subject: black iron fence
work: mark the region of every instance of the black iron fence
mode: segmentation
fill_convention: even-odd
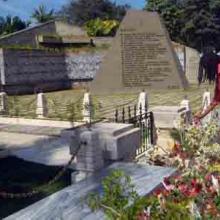
[[[129,106],[125,108],[125,107],[120,110],[116,109],[115,114],[115,120],[113,120],[117,123],[123,123],[134,124],[135,127],[139,127],[141,132],[141,137],[140,135],[141,141],[141,145],[137,150],[137,156],[144,154],[146,152],[152,147],[156,144],[157,135],[156,134],[156,130],[154,122],[154,117],[153,112],[147,112],[147,108],[143,108],[140,104],[139,108],[135,105],[132,107]]]

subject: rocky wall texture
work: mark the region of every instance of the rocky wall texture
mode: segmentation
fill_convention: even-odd
[[[66,54],[66,65],[68,77],[71,80],[92,80],[96,74],[99,69],[100,66],[103,59],[104,55],[99,53],[79,54],[73,54],[69,53],[71,54]]]
[[[30,93],[35,91],[39,89],[43,89],[45,91],[50,91],[64,89],[72,87],[73,83],[80,82],[91,81],[94,77],[98,70],[102,61],[104,54],[100,53],[78,53],[80,54],[71,53],[51,52],[43,50],[26,50],[4,49],[0,50],[0,64],[1,78],[0,84],[5,88],[6,92],[13,93]],[[1,57],[1,50],[3,55]]]

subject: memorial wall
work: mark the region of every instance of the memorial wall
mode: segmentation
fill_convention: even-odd
[[[165,47],[161,41],[165,37],[159,34],[153,33],[136,33],[136,29],[121,29],[121,36],[122,58],[122,73],[123,83],[125,87],[141,87],[150,86],[152,82],[159,82],[164,80],[169,74],[172,71],[168,57],[168,53]]]
[[[157,89],[165,88],[170,89],[187,88],[188,83],[178,58],[174,50],[167,32],[158,14],[154,12],[133,10],[128,11],[121,24],[110,49],[104,59],[100,68],[91,84],[91,91],[94,93],[107,93],[134,92],[142,90],[143,88],[150,89],[150,88]]]
[[[91,81],[96,73],[100,65],[102,58],[103,54],[99,53],[81,53],[77,54],[71,53],[51,52],[43,50],[32,50],[4,49],[0,49],[0,73],[1,71],[0,85],[3,86],[5,91],[12,94],[28,93],[32,93],[37,91],[41,89],[44,91],[53,91],[63,89],[71,88],[75,82]]]

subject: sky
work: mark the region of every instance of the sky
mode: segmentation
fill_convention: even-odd
[[[63,5],[69,1],[70,0],[11,0],[3,1],[5,0],[0,0],[0,16],[12,15],[13,16],[18,16],[25,20],[31,19],[30,18],[30,17],[34,9],[38,7],[39,5],[43,4],[48,8],[46,9],[51,9],[58,10]],[[127,4],[131,5],[132,8],[140,9],[144,8],[145,0],[111,0],[119,4]]]

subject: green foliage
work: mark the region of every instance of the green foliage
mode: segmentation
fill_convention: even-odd
[[[218,209],[219,211],[220,209],[220,196],[218,195],[217,195],[214,200],[214,202],[216,206]]]
[[[151,197],[143,198],[137,202],[134,206],[136,207],[135,209],[136,211],[135,216],[137,216],[140,211],[143,210],[147,210],[148,207],[150,207],[151,218],[149,219],[158,220],[162,220],[160,219],[167,220],[178,220],[182,219],[186,220],[190,220],[192,219],[189,211],[187,207],[188,203],[186,202],[179,203],[175,203],[171,201],[166,201],[166,209],[161,209],[160,204],[158,198],[154,196],[149,196]],[[138,219],[133,217],[133,218],[130,219]]]
[[[70,102],[72,103],[67,103],[66,108],[66,117],[68,121],[73,122],[74,122],[74,121],[76,118],[76,109],[74,103]]]
[[[119,22],[116,20],[101,20],[100,18],[96,18],[98,19],[91,20],[87,22],[86,23],[85,27],[86,27],[87,32],[89,36],[114,36],[118,27],[119,27]]]
[[[94,211],[101,209],[104,211],[108,219],[129,220],[144,219],[146,218],[137,218],[140,216],[150,208],[151,218],[157,220],[163,219],[166,220],[174,220],[181,219],[190,220],[190,213],[188,207],[188,201],[184,201],[179,203],[175,203],[171,200],[166,201],[166,209],[161,209],[160,203],[157,197],[153,196],[140,198],[134,190],[134,186],[131,184],[131,180],[129,176],[125,175],[122,171],[118,170],[119,171],[113,171],[109,176],[104,179],[102,184],[103,188],[103,193],[102,197],[95,193],[91,194],[88,198],[88,203],[91,209]]]
[[[55,17],[54,11],[53,9],[49,11],[48,12],[45,6],[46,5],[41,5],[36,9],[35,9],[32,15],[32,19],[33,18],[39,23],[43,23],[54,19]]]
[[[149,0],[145,8],[146,10],[151,11],[155,11],[159,13],[163,19],[167,29],[170,34],[172,40],[179,42],[181,41],[181,37],[180,34],[182,26],[183,25],[182,22],[181,18],[182,14],[182,9],[181,7],[176,1],[172,0]]]
[[[67,20],[72,23],[79,25],[83,25],[87,22],[94,19],[99,18],[103,20],[121,20],[129,7],[128,5],[117,5],[111,1],[109,0],[71,0],[68,4],[63,7],[59,13],[59,15]]]
[[[163,10],[161,10],[166,4],[167,3],[163,0],[148,0],[145,7],[146,10],[151,11],[161,12]]]
[[[19,101],[17,96],[13,96],[11,101],[13,102],[9,103],[9,104],[11,108],[9,109],[13,109],[13,114],[12,112],[13,116],[14,116],[18,117],[20,114],[20,110]]]
[[[13,17],[9,16],[4,17],[0,17],[0,35],[6,35],[20,30],[24,29],[29,26],[30,23],[28,22],[23,21],[17,16]]]
[[[178,42],[183,43],[200,51],[204,48],[208,46],[214,46],[218,50],[220,50],[220,43],[219,39],[220,33],[220,4],[219,0],[184,0],[180,1],[176,0],[148,0],[145,9],[152,11],[156,11],[160,14],[163,19],[172,39]]]
[[[102,183],[103,191],[103,195],[101,196],[97,194],[91,194],[88,198],[88,203],[92,210],[102,209],[105,213],[109,219],[128,219],[127,216],[127,210],[129,206],[130,203],[136,201],[138,198],[138,196],[134,189],[134,185],[131,184],[131,180],[129,176],[125,175],[126,174],[122,171],[118,170],[117,171],[113,171],[110,175],[105,178]]]

